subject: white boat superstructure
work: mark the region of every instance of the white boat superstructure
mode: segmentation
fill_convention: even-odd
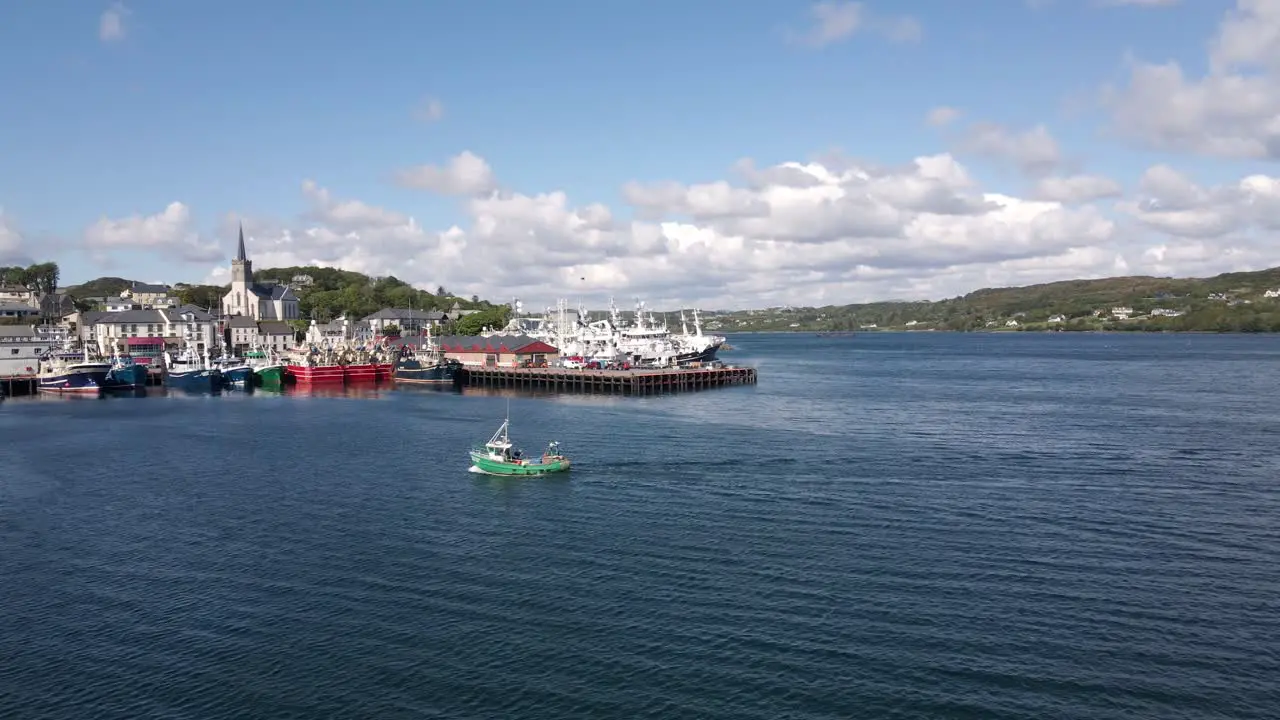
[[[575,312],[570,314],[566,301],[561,300],[553,311],[550,307],[543,317],[517,316],[501,332],[487,334],[523,334],[546,342],[559,348],[561,358],[579,358],[584,364],[594,361],[604,364],[621,363],[649,366],[668,367],[715,360],[717,352],[726,339],[721,336],[703,334],[697,309],[693,311],[694,333],[689,333],[686,316],[681,312],[681,333],[672,333],[665,323],[659,320],[639,300],[629,323],[611,299],[607,315],[603,319],[592,320],[588,311],[582,306]]]

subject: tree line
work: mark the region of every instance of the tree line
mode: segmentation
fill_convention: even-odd
[[[56,292],[60,276],[60,270],[57,262],[45,262],[25,266],[0,266],[0,284],[20,286],[40,294],[47,294]]]

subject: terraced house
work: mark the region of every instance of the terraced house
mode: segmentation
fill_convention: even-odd
[[[180,347],[188,335],[198,351],[213,350],[217,334],[216,323],[210,314],[192,304],[174,308],[134,309],[116,312],[92,311],[81,314],[78,329],[81,340],[95,342],[100,352],[108,355],[117,348],[141,358],[156,357],[166,349],[174,350]]]

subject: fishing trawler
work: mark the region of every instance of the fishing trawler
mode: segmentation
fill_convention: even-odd
[[[254,385],[254,370],[245,358],[230,354],[224,345],[221,355],[217,358],[213,359],[211,365],[219,371],[221,387],[227,388],[251,391]]]
[[[104,381],[104,389],[111,390],[136,390],[145,389],[148,379],[148,370],[146,365],[136,362],[130,353],[120,351],[119,344],[115,343],[110,362],[110,369]]]
[[[398,383],[436,385],[453,385],[457,372],[462,366],[461,362],[445,357],[440,345],[432,338],[429,327],[424,330],[422,342],[416,347],[407,343],[401,347],[401,352],[394,365],[393,380]]]
[[[693,332],[689,331],[687,316],[681,311],[681,333],[672,333],[665,323],[656,319],[651,311],[646,311],[644,302],[638,300],[630,321],[625,320],[616,304],[611,300],[606,318],[593,321],[584,307],[580,307],[572,318],[565,301],[561,300],[554,312],[550,308],[542,318],[514,317],[502,333],[518,332],[551,344],[558,348],[562,357],[576,357],[602,365],[626,363],[637,366],[673,367],[715,361],[717,353],[727,340],[724,336],[704,334],[698,310],[693,310]],[[520,304],[518,300],[512,306],[519,312]]]
[[[165,380],[165,387],[196,393],[217,393],[221,390],[222,382],[220,369],[211,363],[207,353],[200,354],[191,343],[192,336],[188,333],[183,347],[176,355],[166,350],[163,355],[166,367]]]
[[[290,353],[285,369],[286,376],[293,379],[296,383],[305,385],[326,384],[345,384],[345,368],[337,351],[326,343],[324,346],[309,342]]]
[[[269,389],[278,389],[283,383],[284,378],[285,366],[271,349],[264,350],[255,348],[246,352],[244,356],[246,362],[252,370],[253,374],[252,380],[255,387],[261,387]]]
[[[104,361],[93,352],[87,344],[80,350],[75,350],[68,339],[61,352],[49,352],[39,360],[37,375],[37,391],[47,393],[87,395],[101,395],[108,375],[112,368],[111,363]]]

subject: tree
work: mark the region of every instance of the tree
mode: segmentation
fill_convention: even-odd
[[[453,334],[465,336],[477,335],[486,327],[497,329],[505,326],[510,318],[510,306],[502,305],[472,313],[461,317],[453,323]]]
[[[203,308],[214,308],[220,306],[223,298],[227,291],[225,287],[206,285],[195,285],[181,288],[177,292],[177,297],[181,303],[194,305]]]
[[[388,324],[382,328],[382,334],[388,337],[399,337],[401,334],[401,328],[396,324]]]

